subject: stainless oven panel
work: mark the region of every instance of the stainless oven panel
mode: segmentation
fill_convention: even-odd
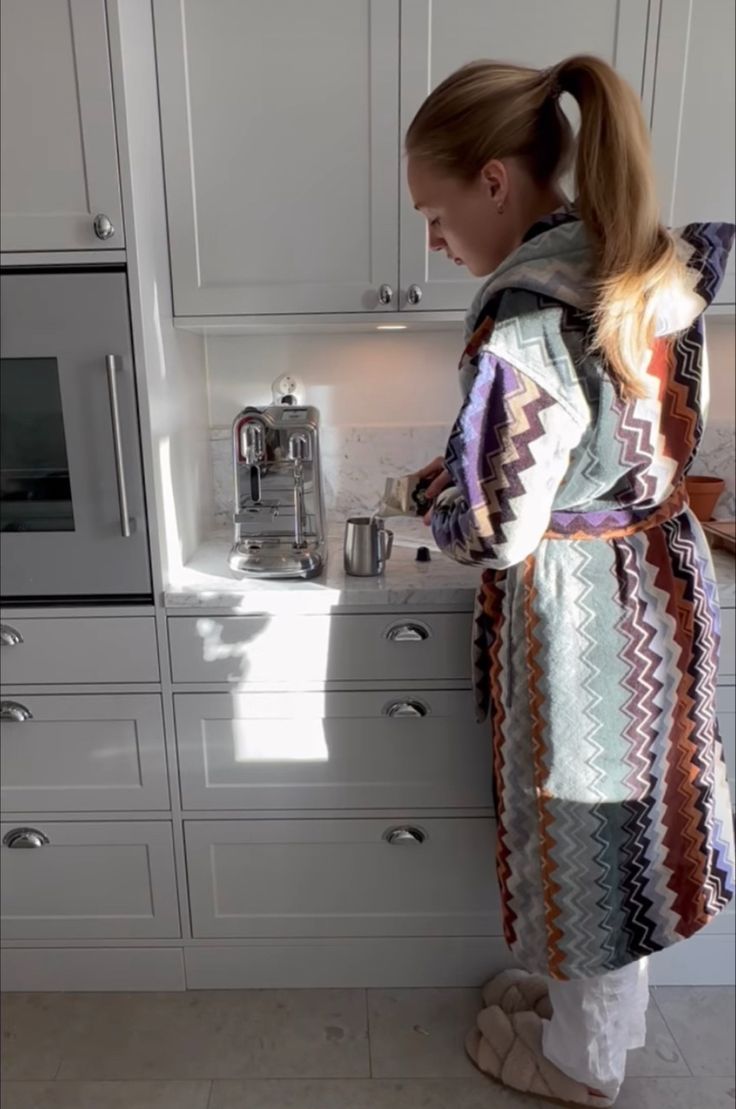
[[[151,594],[151,581],[126,281],[124,271],[5,272],[0,279],[1,332],[0,337],[0,580],[3,598],[43,599],[61,597],[144,597]]]

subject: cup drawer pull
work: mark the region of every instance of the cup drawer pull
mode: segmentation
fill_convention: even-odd
[[[427,640],[430,636],[430,631],[425,626],[414,623],[405,623],[407,624],[394,625],[387,631],[386,635],[389,640],[395,642],[418,642]]]
[[[385,707],[384,712],[387,716],[394,718],[416,718],[425,717],[428,713],[428,709],[422,702],[415,700],[405,700],[390,703]]]
[[[405,826],[392,828],[388,830],[384,833],[384,837],[389,844],[398,846],[407,845],[420,845],[426,840],[426,833],[417,827]]]
[[[18,630],[7,624],[0,624],[0,645],[10,647],[19,645],[23,643],[23,637]]]
[[[42,832],[36,829],[30,828],[16,828],[8,832],[3,839],[3,844],[10,849],[33,849],[42,847],[48,845],[50,842],[49,838]]]
[[[32,719],[32,713],[23,705],[18,702],[10,700],[0,701],[0,720],[17,723],[22,723]]]

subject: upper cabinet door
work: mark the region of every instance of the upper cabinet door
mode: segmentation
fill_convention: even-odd
[[[0,244],[2,251],[22,252],[103,249],[119,249],[124,245],[105,5],[104,0],[0,0],[2,93],[0,111],[2,154],[0,161],[0,189],[2,196]]]
[[[398,267],[397,216],[398,136],[398,0],[154,0],[174,304],[176,315],[349,312],[395,308]]]
[[[456,68],[479,58],[490,58],[539,67],[548,67],[575,53],[593,53],[610,62],[638,91],[642,91],[650,4],[639,0],[515,0],[511,3],[493,3],[488,0],[401,0],[401,139],[426,95]],[[410,310],[467,309],[479,284],[442,255],[429,253],[425,218],[413,210],[402,170],[400,308]]]
[[[736,129],[733,44],[736,31],[736,6],[732,0],[663,0],[652,118],[652,135],[664,220],[672,226],[711,220],[736,221],[736,183],[733,142]],[[736,296],[733,251],[728,270],[715,303],[734,306]]]

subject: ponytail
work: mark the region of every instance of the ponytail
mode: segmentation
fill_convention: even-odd
[[[647,129],[636,92],[605,62],[592,56],[574,56],[547,70],[489,62],[475,62],[461,68],[440,84],[423,103],[406,134],[407,154],[430,162],[468,182],[493,158],[515,157],[523,161],[534,180],[543,187],[557,181],[567,168],[573,151],[577,205],[590,239],[594,260],[593,344],[607,362],[623,397],[644,396],[644,375],[655,333],[659,297],[685,285],[685,275],[671,235],[661,226]],[[565,91],[578,102],[582,122],[576,143],[558,98]]]
[[[643,395],[642,376],[654,336],[659,293],[684,282],[684,272],[672,238],[660,221],[648,132],[636,93],[608,64],[594,57],[577,56],[560,63],[550,74],[560,90],[569,93],[578,103],[581,119],[575,159],[575,182],[579,212],[589,234],[594,251],[597,292],[594,313],[596,348],[601,351],[626,395]]]

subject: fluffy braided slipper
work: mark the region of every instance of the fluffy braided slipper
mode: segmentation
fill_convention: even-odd
[[[549,998],[548,983],[543,976],[529,973],[520,969],[507,969],[497,975],[485,985],[482,992],[483,1002],[486,1007],[497,1005],[506,1013],[533,1011],[543,1018],[548,1020],[552,1015],[552,1006]]]
[[[482,1010],[477,1019],[477,1027],[471,1030],[466,1038],[466,1050],[473,1063],[482,1071],[507,1087],[534,1095],[557,1104],[576,1107],[585,1106],[601,1109],[614,1105],[612,1100],[569,1077],[543,1056],[542,1047],[542,1020],[537,1013],[529,1011],[508,1014],[496,1005]]]

